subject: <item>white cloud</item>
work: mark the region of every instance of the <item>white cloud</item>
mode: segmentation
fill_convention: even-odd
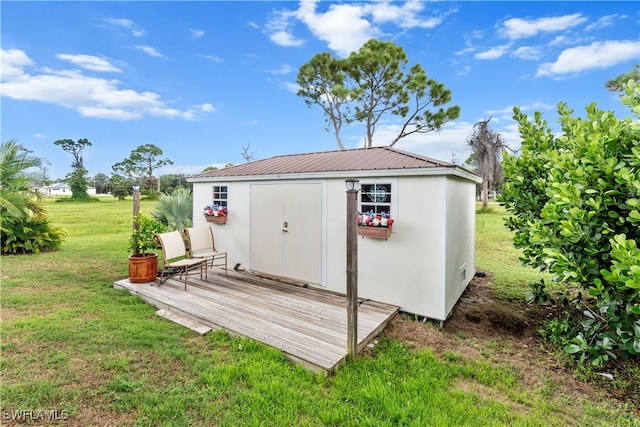
[[[466,143],[467,138],[472,134],[473,128],[473,123],[463,122],[449,122],[438,132],[431,132],[424,134],[414,134],[400,140],[394,147],[403,150],[426,156],[438,160],[450,162],[454,160],[459,163],[463,163],[469,157],[470,153]],[[395,137],[400,129],[396,126],[383,130],[390,135],[385,139]],[[379,136],[378,129],[376,129],[376,140]],[[384,145],[382,137],[379,142]]]
[[[215,107],[211,104],[209,103],[205,103],[207,104],[202,104],[201,109],[204,112],[212,112],[216,111]]]
[[[126,121],[140,118],[144,115],[140,112],[129,111],[118,108],[112,108],[93,106],[81,106],[76,107],[82,116],[114,120],[119,121]]]
[[[132,20],[119,18],[107,18],[106,21],[107,22],[113,25],[122,27],[127,28],[132,28],[134,24]]]
[[[104,72],[122,72],[119,68],[109,62],[107,59],[91,55],[75,54],[59,54],[55,55],[60,59],[68,61],[85,69]]]
[[[292,20],[295,16],[295,13],[290,11],[283,10],[281,11],[277,11],[272,13],[269,20],[266,25],[266,31],[271,41],[278,45],[287,47],[296,46],[300,46],[304,44],[304,41],[295,37],[291,32],[292,26]]]
[[[196,39],[201,37],[204,36],[205,33],[206,32],[200,29],[191,29],[190,31],[192,38]]]
[[[500,34],[512,40],[530,37],[532,37],[540,33],[550,33],[562,31],[575,27],[587,21],[580,13],[570,15],[566,15],[557,17],[548,17],[529,20],[517,18],[512,18],[505,21],[499,31]]]
[[[288,32],[283,30],[284,31],[278,31],[271,34],[270,37],[271,40],[278,45],[283,46],[300,46],[305,43],[303,40],[295,38],[293,35]]]
[[[118,80],[89,77],[76,70],[54,70],[44,68],[30,75],[26,68],[36,65],[22,50],[0,50],[2,56],[1,69],[2,81],[0,88],[2,96],[22,101],[36,101],[50,103],[74,110],[84,116],[116,120],[130,120],[148,116],[193,120],[201,117],[205,113],[216,111],[211,104],[204,104],[183,110],[170,107],[157,94],[150,92],[140,92],[122,87],[122,82]]]
[[[138,45],[134,47],[136,48],[136,49],[146,53],[151,56],[162,58],[166,57],[155,48],[148,46]]]
[[[521,46],[512,52],[512,55],[521,59],[528,60],[538,60],[542,56],[543,52],[542,48],[538,46],[535,47],[531,46]]]
[[[471,67],[467,65],[465,65],[455,74],[459,76],[464,76],[468,74],[471,70]]]
[[[531,104],[527,104],[519,106],[519,109],[524,112],[529,111],[552,110],[554,110],[556,106],[555,105],[547,104],[539,102],[536,102]],[[513,107],[509,107],[511,112]]]
[[[554,63],[544,63],[539,66],[536,76],[557,76],[577,73],[593,69],[600,69],[605,68],[634,59],[637,59],[640,54],[640,43],[636,41],[627,40],[629,41],[613,41],[595,42],[589,45],[570,48],[562,51]]]
[[[511,118],[513,114],[513,106],[509,106],[499,110],[489,110],[485,111],[485,114],[489,117],[495,118],[493,122]],[[485,118],[482,120],[486,120],[486,116]]]
[[[416,153],[439,160],[462,164],[471,156],[471,151],[466,141],[473,133],[473,128],[475,123],[465,122],[455,122],[453,123],[447,123],[440,132],[431,132],[426,134],[414,135],[401,140],[394,146],[398,149]],[[501,135],[506,145],[512,150],[518,150],[521,145],[521,140],[516,121],[510,120],[504,124],[498,123],[495,118],[491,120],[491,126],[493,131]],[[478,120],[486,120],[487,117]]]
[[[210,60],[214,62],[223,62],[223,59],[217,56],[213,55],[201,55],[201,56]]]
[[[217,56],[213,55],[201,55],[201,56],[210,60],[214,62],[223,62],[223,59]]]
[[[585,28],[586,31],[592,31],[601,29],[609,27],[615,24],[615,22],[619,20],[625,19],[628,17],[625,15],[621,15],[616,14],[604,16],[600,18],[594,23],[587,25]]]
[[[289,74],[294,71],[296,70],[288,64],[284,64],[278,69],[270,70],[269,73],[274,74],[284,75],[285,74]]]
[[[508,106],[504,108],[499,110],[489,110],[485,111],[486,117],[492,117],[492,123],[499,123],[503,121],[512,121],[513,117],[513,110],[514,106]],[[518,107],[522,112],[533,111],[548,110],[552,110],[556,107],[553,105],[538,102],[533,104],[519,105]],[[483,120],[487,119],[485,117]]]
[[[549,41],[549,46],[553,46],[568,45],[572,43],[573,43],[573,39],[566,36],[556,36],[550,43]]]
[[[420,17],[419,13],[423,11],[425,7],[425,2],[413,0],[405,3],[400,6],[395,2],[385,1],[369,5],[371,15],[375,23],[392,23],[406,29],[417,28],[433,28],[442,23],[444,16],[425,18]]]
[[[290,93],[296,94],[300,90],[300,86],[296,83],[290,82],[281,82],[280,85],[283,88],[287,91],[292,92]]]
[[[124,28],[130,30],[134,37],[141,37],[145,35],[144,30],[139,29],[133,21],[128,19],[118,18],[108,18],[104,21],[114,26]]]
[[[298,10],[294,12],[287,10],[275,12],[267,25],[267,33],[274,43],[284,46],[299,46],[304,42],[293,34],[294,24],[298,20],[309,28],[315,37],[327,43],[328,47],[341,56],[346,57],[352,52],[357,50],[367,41],[372,38],[377,38],[384,35],[381,25],[393,25],[403,30],[414,28],[435,28],[451,11],[438,16],[424,17],[420,15],[425,8],[425,2],[414,0],[401,3],[386,0],[377,2],[331,4],[325,12],[317,12],[318,0],[301,1]]]
[[[486,51],[477,53],[474,57],[480,60],[490,60],[497,59],[505,55],[508,51],[510,47],[509,45],[505,45],[501,46],[497,46]]]
[[[367,15],[367,4],[332,4],[325,13],[316,13],[316,1],[308,1],[301,3],[297,16],[310,30],[317,38],[327,42],[328,47],[344,57],[348,56],[351,52],[356,51],[368,40],[380,36],[382,32],[363,17]]]
[[[0,62],[2,71],[0,75],[3,81],[24,75],[23,68],[36,64],[26,55],[24,51],[16,49],[10,49],[8,50],[0,49]]]

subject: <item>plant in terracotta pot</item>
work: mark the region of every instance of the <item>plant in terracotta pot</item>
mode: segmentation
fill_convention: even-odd
[[[133,250],[133,254],[129,256],[129,280],[133,283],[143,283],[155,280],[158,270],[158,254],[150,251],[158,246],[153,237],[158,233],[166,231],[165,225],[154,219],[138,213],[134,218],[134,228],[129,241],[129,249]]]

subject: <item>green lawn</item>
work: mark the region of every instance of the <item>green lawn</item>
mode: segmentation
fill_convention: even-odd
[[[528,267],[523,267],[518,258],[521,252],[513,247],[511,233],[504,227],[504,217],[507,211],[497,203],[490,205],[491,213],[479,213],[476,217],[476,269],[493,273],[492,282],[494,296],[501,298],[513,300],[523,300],[527,291],[529,283],[537,282],[546,275]]]
[[[31,425],[50,425],[228,426],[441,426],[640,425],[637,418],[622,406],[593,396],[575,401],[567,391],[526,383],[523,371],[491,356],[468,360],[451,352],[441,358],[429,349],[411,350],[408,345],[382,337],[374,351],[344,365],[335,375],[327,378],[311,373],[286,361],[280,352],[246,339],[231,337],[221,331],[202,336],[154,315],[154,309],[126,292],[112,289],[114,281],[127,276],[127,243],[131,226],[132,202],[105,198],[98,203],[81,204],[45,202],[53,223],[67,229],[68,235],[61,251],[24,256],[1,257],[1,407],[4,424],[11,425],[11,416],[32,421]],[[478,268],[494,271],[494,294],[508,298],[522,298],[527,282],[537,275],[522,270],[502,224],[502,213],[478,215]],[[154,202],[142,201],[142,211],[148,214]],[[45,423],[42,417],[56,415],[60,420]]]

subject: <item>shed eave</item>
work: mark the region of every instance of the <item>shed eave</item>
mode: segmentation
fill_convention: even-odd
[[[464,169],[457,167],[432,167],[428,168],[379,169],[314,172],[258,175],[224,175],[204,177],[190,177],[186,180],[193,183],[222,182],[261,181],[292,180],[323,179],[354,178],[392,177],[413,176],[436,176],[453,175],[477,183],[482,183],[482,178]]]

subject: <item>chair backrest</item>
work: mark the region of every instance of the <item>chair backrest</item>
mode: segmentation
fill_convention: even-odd
[[[215,251],[215,247],[214,242],[213,233],[210,227],[207,226],[203,227],[196,227],[188,228],[185,230],[189,240],[189,247],[190,251],[194,254],[204,251]]]
[[[164,258],[164,261],[186,256],[186,249],[184,241],[182,236],[179,231],[174,231],[172,232],[161,233],[156,235],[161,244]]]

